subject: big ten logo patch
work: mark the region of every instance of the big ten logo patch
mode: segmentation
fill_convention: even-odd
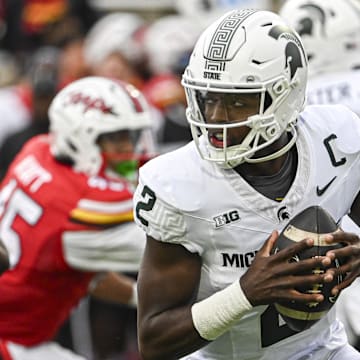
[[[214,217],[213,219],[215,223],[215,228],[219,228],[225,225],[227,225],[233,222],[240,220],[240,216],[238,210],[232,210],[225,213]]]

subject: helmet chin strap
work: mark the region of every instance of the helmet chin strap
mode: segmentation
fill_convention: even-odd
[[[294,124],[290,124],[290,129],[291,139],[281,148],[277,151],[269,155],[258,158],[252,158],[244,157],[244,162],[251,163],[257,163],[264,162],[275,159],[281,156],[290,150],[292,146],[296,143],[297,137],[297,132],[296,132]]]
[[[245,156],[235,160],[231,160],[225,163],[219,164],[220,167],[227,169],[235,168],[237,166],[243,163],[259,163],[264,162],[275,159],[281,156],[290,150],[295,143],[296,143],[297,137],[297,132],[294,124],[289,124],[290,129],[289,130],[289,131],[291,135],[291,139],[285,145],[275,152],[265,156],[256,158],[253,158]]]

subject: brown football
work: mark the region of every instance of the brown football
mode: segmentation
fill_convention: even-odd
[[[314,246],[295,255],[290,261],[298,261],[309,258],[319,256],[323,256],[331,249],[342,247],[344,245],[339,243],[330,245],[325,243],[323,239],[324,234],[335,232],[339,229],[335,221],[332,217],[326,210],[319,206],[312,206],[307,208],[292,218],[279,235],[273,251],[275,253],[288,246],[305,238],[313,238],[315,242]],[[343,280],[343,275],[338,275],[331,283],[321,284],[315,284],[308,288],[298,288],[297,290],[303,293],[323,293],[325,300],[320,303],[312,303],[284,302],[274,304],[278,312],[290,328],[296,331],[302,331],[310,327],[324,316],[334,304],[337,298],[331,294],[331,289]],[[322,267],[312,269],[312,273],[323,273],[326,269]],[[342,264],[336,258],[329,267],[338,267]]]

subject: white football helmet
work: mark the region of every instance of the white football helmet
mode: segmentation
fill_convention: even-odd
[[[174,15],[168,15],[158,19],[151,24],[146,31],[144,37],[144,48],[148,61],[149,69],[153,75],[168,73],[182,74],[188,62],[190,54],[202,29],[199,24],[195,22],[190,18],[186,16]]]
[[[131,63],[137,63],[142,61],[143,53],[142,45],[138,35],[144,28],[146,24],[145,20],[141,16],[134,13],[114,12],[101,17],[92,27],[87,34],[84,43],[84,55],[85,61],[89,66],[94,66],[100,63],[110,54],[115,52],[119,52]]]
[[[280,14],[300,35],[306,51],[308,55],[309,67],[309,77],[326,72],[347,71],[360,65],[360,1],[356,0],[288,0],[280,10]]]
[[[151,119],[147,103],[141,92],[131,85],[99,77],[88,77],[75,81],[64,88],[55,96],[49,108],[50,130],[52,137],[51,151],[56,158],[72,160],[74,170],[91,175],[97,174],[103,163],[103,157],[97,142],[100,135],[121,130],[142,130],[151,126]]]
[[[305,90],[307,78],[307,59],[299,37],[276,13],[244,9],[229,12],[205,30],[198,40],[182,79],[182,83],[185,88],[188,102],[187,116],[195,143],[202,158],[215,162],[224,168],[234,167],[243,162],[261,162],[276,158],[288,151],[295,141],[297,135],[295,125],[298,114],[302,111],[305,100]],[[202,101],[208,92],[242,94],[258,94],[260,98],[260,107],[257,114],[249,117],[244,121],[229,124],[207,124],[204,119]],[[251,129],[242,142],[237,145],[227,146],[225,140],[221,149],[211,145],[208,134],[209,129],[221,129],[226,140],[228,128],[245,126]],[[260,158],[253,158],[255,152],[268,146],[277,140],[286,130],[293,134],[289,143],[276,152]]]

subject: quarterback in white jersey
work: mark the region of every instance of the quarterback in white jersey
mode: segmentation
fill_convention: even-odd
[[[324,300],[323,295],[296,291],[299,285],[322,284],[332,280],[339,273],[347,274],[344,281],[331,290],[334,297],[360,274],[358,237],[346,232],[338,232],[327,236],[328,243],[341,242],[347,245],[341,250],[329,251],[325,256],[294,262],[288,261],[298,252],[313,245],[313,240],[305,239],[274,254],[270,254],[278,235],[290,218],[311,205],[319,205],[327,210],[338,223],[348,212],[360,223],[360,204],[357,196],[360,189],[360,123],[356,115],[342,106],[310,106],[303,111],[307,74],[307,60],[300,38],[279,16],[270,11],[232,10],[209,26],[199,38],[183,77],[188,102],[187,115],[194,141],[176,151],[156,157],[140,169],[140,179],[134,198],[135,219],[147,234],[147,242],[138,279],[139,303],[138,309],[139,347],[144,359],[199,359],[244,360],[267,359],[291,360],[308,358],[341,360],[360,359],[360,354],[348,344],[344,329],[332,310],[308,330],[296,332],[280,319],[272,304],[279,301],[320,302]],[[304,275],[304,270],[321,265],[329,268],[322,274]],[[338,270],[328,267],[335,257],[348,259]]]
[[[360,60],[360,3],[353,0],[330,1],[326,0],[314,0],[310,3],[305,0],[287,0],[280,9],[280,13],[284,18],[301,36],[309,61],[309,78],[307,88],[307,104],[341,104],[346,106],[360,116],[360,73],[359,68]],[[344,323],[350,343],[357,344],[357,348],[360,349],[360,329],[359,325],[360,309],[357,305],[358,301],[358,290],[360,282],[359,281],[344,292],[337,302],[337,310],[339,317]],[[346,215],[342,221],[341,225],[344,230],[360,235],[360,228]]]

